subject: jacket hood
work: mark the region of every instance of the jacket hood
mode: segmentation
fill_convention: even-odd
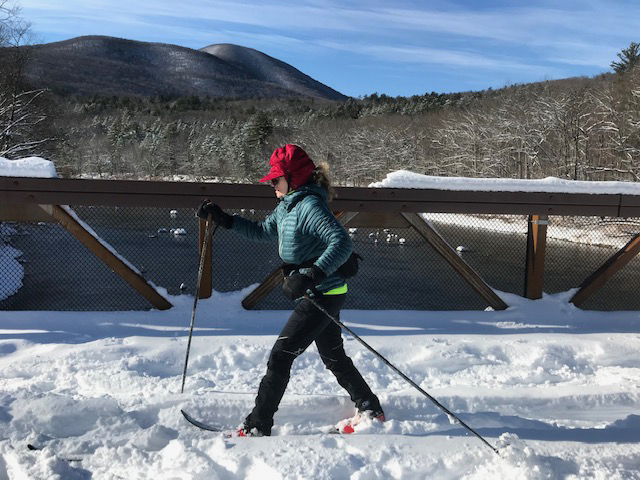
[[[315,195],[320,196],[325,203],[327,202],[328,194],[327,189],[312,183],[307,183],[296,190],[282,197],[281,200],[286,206],[287,210],[291,210],[296,204],[304,198],[310,195]]]

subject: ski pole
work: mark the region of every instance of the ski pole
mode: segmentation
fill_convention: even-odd
[[[185,384],[188,363],[191,344],[195,320],[195,313],[199,295],[205,260],[207,243],[208,242],[210,226],[212,222],[212,215],[209,213],[206,223],[203,243],[199,266],[196,291],[194,297],[194,302],[192,310],[189,336],[188,341],[185,361],[182,379],[181,393],[183,393]],[[212,236],[217,228],[217,224],[213,231]]]
[[[340,327],[345,330],[350,334],[371,352],[379,358],[388,366],[393,370],[412,386],[425,396],[446,414],[451,419],[453,419],[477,437],[497,454],[500,452],[494,447],[484,438],[443,405],[436,399],[418,385],[389,361],[381,354],[368,344],[354,332],[343,323],[332,315],[312,298],[305,297],[319,310]]]

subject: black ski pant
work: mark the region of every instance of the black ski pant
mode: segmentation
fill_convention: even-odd
[[[316,307],[306,298],[298,303],[273,346],[268,362],[267,371],[260,384],[255,403],[255,407],[245,421],[247,427],[256,428],[265,435],[269,435],[273,424],[273,417],[283,396],[290,377],[290,372],[294,359],[305,351],[310,344],[315,341],[319,353],[325,365],[335,376],[338,382],[348,393],[358,409],[375,410],[380,409],[380,403],[369,387],[344,350],[340,327]],[[346,295],[327,295],[314,300],[333,316],[339,318],[340,309],[344,303]]]

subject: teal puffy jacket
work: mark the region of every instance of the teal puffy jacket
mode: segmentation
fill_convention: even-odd
[[[345,278],[335,271],[349,258],[352,251],[352,243],[349,234],[328,208],[326,190],[314,184],[307,184],[283,197],[273,212],[261,222],[251,221],[239,216],[234,216],[233,231],[253,240],[265,242],[279,240],[279,256],[286,263],[299,265],[315,258],[314,264],[324,272],[327,276],[321,284],[315,287],[321,292],[326,292],[345,284]]]

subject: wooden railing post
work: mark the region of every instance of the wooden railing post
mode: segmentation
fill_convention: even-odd
[[[525,275],[524,296],[529,299],[542,299],[544,279],[544,271],[546,247],[546,237],[548,221],[548,216],[544,215],[529,215],[525,264]]]

